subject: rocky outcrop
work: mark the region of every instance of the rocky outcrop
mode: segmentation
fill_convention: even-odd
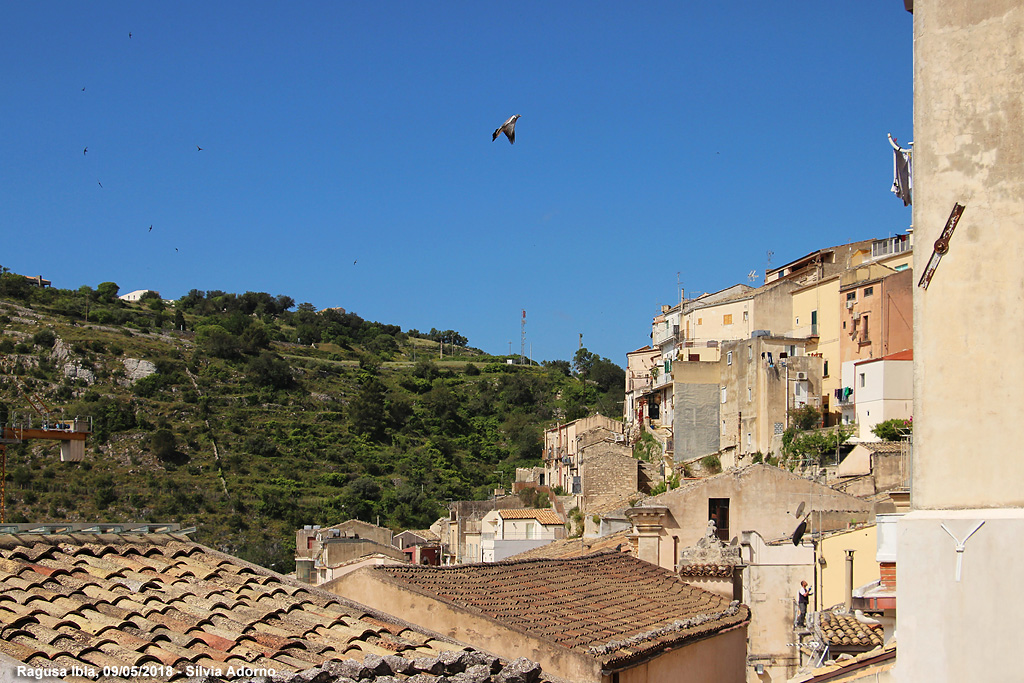
[[[150,361],[131,358],[126,358],[122,361],[125,368],[126,376],[126,383],[133,384],[140,379],[156,373],[156,365]]]

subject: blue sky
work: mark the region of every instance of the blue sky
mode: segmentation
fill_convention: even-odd
[[[512,2],[389,3],[345,2],[6,3],[0,17],[4,96],[0,101],[0,264],[66,288],[112,280],[124,291],[149,288],[175,299],[192,289],[283,293],[319,308],[341,306],[368,319],[420,330],[454,328],[487,352],[519,352],[521,309],[527,310],[527,351],[537,360],[571,357],[580,343],[624,366],[626,353],[645,344],[659,304],[678,301],[677,279],[688,293],[719,290],[764,269],[818,248],[906,231],[911,213],[890,192],[893,156],[884,134],[912,139],[912,19],[897,0],[759,2]],[[490,140],[494,128],[518,112],[517,144]]]

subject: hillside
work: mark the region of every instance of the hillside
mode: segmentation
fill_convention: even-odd
[[[7,447],[6,521],[162,521],[196,527],[199,542],[278,570],[291,571],[295,527],[358,518],[400,528],[425,528],[444,512],[448,500],[484,498],[494,485],[511,483],[516,466],[539,464],[542,429],[557,419],[574,419],[595,410],[618,415],[624,382],[622,369],[581,349],[575,359],[530,366],[507,365],[506,359],[464,346],[467,340],[452,330],[425,333],[369,321],[335,308],[317,312],[284,296],[195,291],[170,304],[154,296],[135,303],[120,302],[114,282],[73,290],[30,287],[20,275],[0,273],[0,354],[0,417],[5,423],[30,416],[29,393],[42,400],[54,416],[92,418],[93,428],[83,463],[61,463],[55,442],[33,441]]]

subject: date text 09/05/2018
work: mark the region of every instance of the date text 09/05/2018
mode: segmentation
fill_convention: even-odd
[[[85,666],[76,666],[69,668],[51,668],[20,666],[16,667],[16,676],[23,678],[41,679],[46,678],[65,678],[70,676],[94,679],[101,675],[105,677],[138,678],[168,678],[178,673],[173,667],[164,665],[143,665],[141,666],[108,667],[97,668]],[[277,672],[273,669],[240,667],[210,668],[192,665],[184,667],[184,674],[189,677],[200,676],[213,676],[230,678],[262,676],[273,677]]]

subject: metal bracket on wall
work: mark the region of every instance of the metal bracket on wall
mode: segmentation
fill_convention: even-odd
[[[933,248],[933,253],[917,285],[927,290],[927,289],[935,272],[942,258],[949,250],[950,239],[961,216],[965,207],[959,203],[955,203],[954,207],[939,238],[935,242]]]
[[[960,583],[961,579],[963,555],[965,551],[965,545],[968,539],[984,525],[986,521],[982,520],[972,529],[962,541],[958,539],[946,526],[945,523],[941,524],[941,528],[953,539],[956,545],[955,548],[957,554],[956,563],[955,581]]]

